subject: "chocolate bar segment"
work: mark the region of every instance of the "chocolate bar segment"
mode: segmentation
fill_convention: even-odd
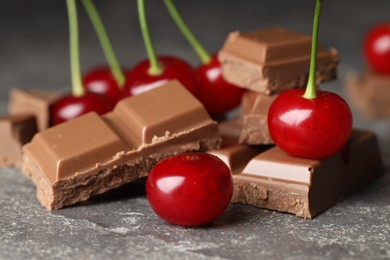
[[[222,65],[223,76],[229,82],[238,86],[269,95],[273,93],[278,93],[284,90],[292,88],[304,87],[307,82],[309,71],[311,43],[311,37],[306,35],[294,32],[281,28],[271,28],[246,33],[234,32],[229,35],[223,47],[218,54],[218,58]],[[336,70],[339,60],[339,58],[336,50],[332,49],[327,50],[318,45],[316,78],[318,85],[322,82],[328,81],[336,78]]]
[[[82,117],[74,119],[65,124],[61,124],[57,127],[48,129],[34,138],[34,143],[29,146],[29,153],[34,153],[34,160],[38,163],[50,182],[54,183],[60,180],[66,179],[77,173],[81,174],[97,164],[103,164],[111,160],[113,156],[121,152],[129,149],[110,127],[106,124],[100,116],[95,113],[90,113]]]
[[[367,71],[361,75],[352,74],[352,73],[347,76],[346,87],[347,93],[353,104],[361,111],[364,116],[371,118],[381,117],[386,118],[390,118],[390,76],[376,73],[371,71]]]
[[[229,167],[232,172],[232,174],[236,174],[240,173],[251,159],[260,153],[270,148],[272,146],[253,146],[243,145],[238,143],[238,138],[235,139],[231,136],[222,136],[222,140],[223,146],[219,149],[208,152],[216,156],[220,159]]]
[[[37,119],[38,129],[40,131],[45,129],[49,127],[49,109],[52,104],[59,98],[59,93],[40,90],[32,90],[16,89],[12,89],[10,93],[9,110],[8,108],[10,114],[24,114],[26,113],[35,115]]]
[[[179,133],[190,129],[209,124],[210,120],[202,104],[195,99],[191,98],[182,98],[187,95],[186,91],[182,89],[178,82],[171,82],[171,86],[175,86],[176,91],[154,92],[138,97],[121,101],[115,108],[113,112],[108,114],[104,117],[130,146],[135,148],[144,144],[150,144],[175,133]],[[160,100],[166,101],[171,100],[175,100],[175,105],[171,106],[165,102],[161,102]],[[127,132],[120,133],[124,128]]]
[[[271,95],[267,95],[251,91],[246,92],[242,98],[241,109],[242,125],[240,135],[239,142],[243,144],[256,145],[264,144],[265,145],[273,144],[273,141],[270,135],[268,128],[268,112],[271,105],[277,96],[277,94]]]
[[[383,174],[383,167],[377,139],[375,133],[355,129],[352,133],[349,142],[341,152],[323,160],[314,160],[295,157],[288,155],[276,147],[270,149],[253,158],[247,165],[241,173],[233,176],[235,188],[232,201],[238,203],[249,204],[257,207],[291,213],[304,218],[312,218],[334,205],[340,200],[359,190]]]
[[[23,145],[29,142],[37,132],[37,125],[35,117],[33,115],[26,114],[16,115],[10,116],[0,117],[0,166],[21,167],[22,154],[21,149]]]
[[[239,138],[241,131],[241,126],[240,117],[232,120],[226,121],[219,123],[219,128],[222,138],[222,148],[214,150],[208,152],[220,158],[231,170],[233,174],[237,174],[241,172],[248,162],[254,157],[260,153],[272,147],[271,145],[253,145],[251,146],[239,144]]]
[[[212,121],[203,107],[189,92],[176,81],[172,81],[163,86],[133,97],[122,100],[113,111],[101,117],[93,113],[88,114],[38,133],[28,145],[24,146],[23,169],[26,175],[32,178],[37,187],[37,196],[43,206],[51,210],[61,208],[87,199],[95,194],[99,194],[139,178],[147,176],[150,169],[159,161],[175,154],[192,151],[204,151],[220,147],[221,139],[216,122]],[[183,118],[192,116],[192,120]]]

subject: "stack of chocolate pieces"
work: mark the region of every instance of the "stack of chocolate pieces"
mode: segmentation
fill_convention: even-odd
[[[39,131],[46,129],[49,125],[49,106],[58,98],[58,94],[50,92],[38,90],[33,90],[13,89],[10,94],[9,107],[9,115],[0,117],[0,166],[11,167],[20,167],[21,163],[22,155],[21,149],[23,145],[31,141],[32,137]]]
[[[278,94],[287,89],[305,87],[309,75],[311,43],[311,37],[306,35],[294,32],[281,28],[272,28],[244,33],[236,32],[230,34],[220,52],[218,57],[222,65],[223,76],[228,82],[249,90],[244,96],[241,107],[241,115],[242,129],[239,142],[251,145],[266,144],[271,144],[272,140],[269,134],[267,124],[267,116],[269,107]],[[336,49],[325,49],[319,45],[318,52],[316,80],[318,84],[335,79],[339,58]]]
[[[305,87],[309,70],[311,42],[311,37],[278,28],[246,33],[231,33],[219,55],[225,79],[250,91],[243,96],[240,117],[221,123],[219,127],[224,141],[223,148],[211,152],[227,163],[233,173],[235,187],[232,202],[247,204],[262,208],[291,213],[304,218],[313,218],[349,195],[371,182],[382,174],[382,165],[377,138],[373,132],[354,129],[348,143],[339,153],[323,160],[306,159],[290,156],[272,144],[267,125],[268,109],[278,93],[289,88]],[[338,59],[337,53],[334,49],[326,50],[320,46],[318,54],[317,77],[317,84],[336,78]]]

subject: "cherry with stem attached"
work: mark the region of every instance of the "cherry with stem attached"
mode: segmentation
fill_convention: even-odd
[[[81,0],[94,28],[105,56],[108,63],[109,67],[99,67],[89,70],[83,77],[84,88],[88,91],[105,95],[117,103],[122,97],[122,91],[125,81],[125,76],[116,56],[113,49],[105,28],[97,10],[92,1],[93,0]]]
[[[222,75],[221,65],[217,58],[217,54],[210,56],[203,46],[200,43],[193,34],[175,7],[172,0],[163,0],[166,6],[176,24],[198,55],[202,63],[195,71],[198,83],[198,87],[196,95],[198,99],[202,102],[205,107],[210,114],[218,116],[222,115],[238,106],[241,101],[241,97],[245,90],[225,81]]]
[[[72,83],[72,94],[64,96],[55,102],[50,108],[50,119],[51,125],[56,125],[66,121],[77,117],[92,111],[94,111],[100,114],[106,113],[112,109],[114,105],[111,100],[102,95],[85,91],[83,87],[81,77],[79,55],[78,32],[77,6],[75,0],[67,0],[68,15],[69,19],[70,43],[70,59]]]
[[[268,117],[268,125],[271,136],[277,146],[286,152],[294,156],[318,159],[323,159],[339,151],[346,143],[350,135],[352,128],[352,115],[349,106],[341,97],[334,93],[316,90],[316,65],[319,21],[321,8],[323,0],[317,0],[316,4],[313,29],[310,71],[309,78],[306,90],[296,89],[284,91],[277,97],[270,107]]]
[[[148,57],[148,60],[142,61],[134,66],[132,70],[128,72],[124,89],[124,95],[129,96],[136,95],[162,85],[168,81],[176,79],[182,83],[191,93],[195,94],[196,84],[195,75],[192,66],[183,60],[172,56],[165,56],[157,57],[150,35],[146,18],[144,0],[138,0],[138,12],[141,30],[145,45]]]

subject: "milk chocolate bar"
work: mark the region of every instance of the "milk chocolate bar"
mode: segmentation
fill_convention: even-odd
[[[361,111],[364,116],[373,118],[378,117],[390,118],[390,75],[382,75],[371,71],[367,71],[361,75],[353,74],[352,73],[347,76],[346,88],[348,96],[354,105]]]
[[[45,130],[37,134],[30,143],[23,147],[23,172],[32,178],[37,187],[37,196],[42,205],[50,210],[57,209],[83,201],[94,195],[99,194],[147,175],[150,169],[159,161],[176,154],[192,151],[203,151],[219,148],[221,140],[217,124],[211,119],[201,103],[176,81],[172,81],[165,85],[136,96],[127,98],[119,102],[113,111],[101,117],[94,113],[88,114]]]
[[[242,123],[239,141],[240,144],[257,145],[263,144],[266,145],[273,144],[273,141],[270,135],[268,128],[268,111],[272,103],[277,96],[277,94],[271,95],[267,95],[259,93],[253,91],[249,91],[243,94],[241,105],[241,113]]]
[[[383,174],[383,167],[377,139],[374,133],[367,131],[354,129],[349,141],[342,151],[324,160],[305,159],[288,155],[277,147],[272,148],[251,159],[242,172],[233,176],[235,188],[232,202],[247,204],[262,208],[291,213],[304,218],[313,218],[346,197],[364,187]]]
[[[39,131],[43,130],[49,127],[49,109],[52,104],[59,98],[59,93],[41,90],[32,90],[16,89],[12,89],[10,93],[9,108],[9,114],[24,114],[26,113],[35,115],[37,119],[38,127]]]
[[[262,30],[247,32],[243,33],[237,32],[230,33],[223,47],[219,53],[218,58],[222,65],[223,76],[229,82],[238,86],[269,95],[273,93],[278,93],[284,90],[292,88],[304,87],[307,83],[309,71],[311,46],[311,37],[306,35],[294,32],[281,28],[271,28]],[[325,49],[319,45],[318,48],[316,79],[318,85],[322,82],[328,81],[336,78],[336,71],[339,60],[338,52],[334,49]]]
[[[0,117],[0,166],[15,167],[21,167],[22,155],[21,149],[23,145],[31,141],[33,137],[37,132],[37,125],[36,121],[35,116],[27,114],[20,114],[22,115],[17,115]]]

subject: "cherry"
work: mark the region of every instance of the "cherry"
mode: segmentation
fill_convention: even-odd
[[[368,33],[364,41],[364,52],[366,60],[373,70],[379,73],[388,74],[390,75],[390,22],[388,23],[380,24],[372,28]]]
[[[110,111],[114,108],[114,103],[106,97],[100,94],[90,92],[86,92],[83,96],[75,96],[71,94],[63,96],[53,104],[50,108],[50,124],[53,126],[93,111],[99,114],[104,114]]]
[[[325,158],[337,152],[344,146],[348,139],[352,129],[352,114],[346,102],[339,96],[330,92],[320,91],[316,91],[315,78],[319,19],[322,0],[317,0],[314,20],[310,70],[309,79],[306,90],[297,89],[285,91],[280,94],[271,105],[268,115],[268,125],[271,136],[277,146],[286,152],[292,155],[302,157],[320,159]]]
[[[192,66],[185,61],[179,58],[170,56],[161,56],[157,58],[162,69],[162,73],[157,75],[150,74],[149,71],[151,64],[149,60],[145,60],[135,65],[133,69],[129,71],[126,76],[126,80],[124,90],[124,96],[128,96],[137,95],[144,92],[154,88],[162,85],[168,81],[175,79],[179,80],[191,93],[195,94],[196,88],[196,83],[195,74]]]
[[[102,21],[92,1],[93,0],[81,0],[95,30],[109,66],[110,67],[100,67],[90,70],[83,78],[84,87],[87,91],[102,94],[107,96],[115,102],[122,98],[122,90],[125,79],[123,71],[119,64],[118,60],[115,54],[108,36]]]
[[[233,191],[233,184],[231,172],[224,162],[215,156],[207,153],[185,153],[168,158],[158,163],[150,172],[146,182],[146,192],[147,198],[152,208],[158,216],[170,223],[183,226],[200,226],[210,223],[219,217],[224,211],[228,205],[231,199]]]
[[[69,21],[70,37],[70,59],[72,83],[72,94],[64,96],[55,102],[50,109],[50,117],[51,125],[55,125],[74,118],[89,112],[94,111],[100,114],[106,113],[112,109],[114,105],[109,99],[101,95],[94,93],[85,92],[81,79],[79,54],[78,35],[77,6],[75,0],[67,0],[67,5]]]
[[[241,98],[245,90],[236,86],[226,82],[222,76],[221,66],[216,56],[217,55],[210,56],[193,34],[179,13],[171,0],[163,0],[166,6],[176,24],[188,41],[198,55],[202,63],[196,70],[196,75],[198,83],[198,87],[196,95],[199,100],[203,103],[209,114],[216,116],[220,116],[231,110],[239,105],[241,101]]]
[[[238,87],[225,81],[222,75],[221,65],[217,58],[217,55],[213,55],[210,61],[199,66],[195,71],[198,82],[198,87],[196,96],[200,100],[207,110],[211,115],[223,115],[228,111],[236,107],[240,104],[242,95],[246,90]]]
[[[145,10],[144,0],[138,0],[138,13],[141,30],[145,46],[148,56],[148,60],[143,61],[138,64],[127,74],[124,92],[124,96],[136,95],[162,85],[170,80],[176,79],[180,81],[191,93],[195,93],[196,84],[194,71],[188,63],[176,57],[167,56],[157,57],[150,35],[147,22]]]
[[[104,67],[98,67],[89,71],[84,75],[83,80],[83,86],[87,91],[104,95],[111,99],[114,103],[118,102],[122,97],[122,92],[121,88],[118,84],[113,75],[110,68]]]
[[[313,99],[308,99],[303,97],[305,89],[294,89],[282,92],[271,105],[268,116],[268,122],[270,134],[276,145],[286,152],[292,155],[302,157],[320,159],[325,158],[339,151],[345,144],[350,134],[352,127],[352,117],[351,112],[346,102],[339,96],[333,93],[324,91],[317,91],[317,97]]]

